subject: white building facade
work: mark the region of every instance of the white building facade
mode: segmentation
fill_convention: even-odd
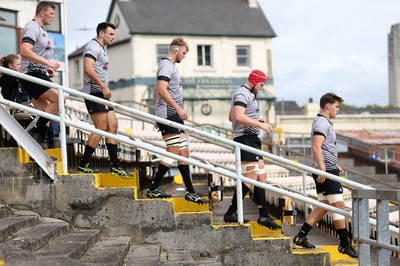
[[[39,1],[25,0],[16,1],[14,0],[1,0],[0,7],[0,56],[2,57],[11,54],[19,54],[22,31],[26,23],[34,18],[36,7]],[[65,16],[66,12],[64,0],[52,0],[51,2],[56,6],[55,18],[51,25],[47,26],[46,29],[47,30],[52,43],[52,58],[60,63],[60,68],[58,69],[54,78],[52,78],[53,82],[64,85],[67,85],[67,66],[65,52],[65,35],[66,29]]]
[[[148,105],[144,109],[151,111],[157,66],[161,58],[166,56],[170,42],[177,37],[183,37],[189,46],[189,51],[185,59],[177,66],[181,75],[184,89],[185,109],[189,115],[189,120],[202,124],[209,123],[225,127],[230,127],[228,116],[232,91],[245,82],[252,69],[259,69],[265,72],[269,78],[267,86],[257,97],[260,103],[260,112],[270,123],[274,123],[275,115],[274,101],[275,103],[272,69],[272,39],[276,36],[265,15],[255,0],[219,0],[217,6],[215,0],[160,0],[148,1],[138,0],[124,1],[114,0],[111,5],[107,20],[119,26],[116,31],[117,39],[113,45],[107,48],[109,59],[109,86],[112,90],[112,100],[139,108],[138,103]],[[70,86],[77,89],[82,87],[82,48],[69,55]],[[232,10],[228,17],[225,10]],[[191,10],[191,14],[184,13]]]

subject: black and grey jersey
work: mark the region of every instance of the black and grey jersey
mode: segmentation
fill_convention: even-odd
[[[176,66],[173,62],[166,58],[163,58],[160,62],[158,66],[157,75],[157,80],[163,80],[169,83],[167,89],[172,98],[179,106],[183,108],[183,90],[180,75]],[[160,117],[165,118],[169,117],[177,113],[175,109],[169,105],[156,93],[155,111],[155,115]],[[156,90],[158,89],[156,86]]]
[[[30,20],[32,21],[27,22],[24,28],[22,35],[22,39],[21,43],[29,43],[33,45],[32,51],[36,54],[47,59],[50,59],[51,51],[51,43],[45,28],[40,26],[38,22],[34,20]],[[33,63],[23,59],[21,61],[21,72],[24,73],[33,72],[37,72],[47,74],[47,67],[45,64]]]
[[[323,159],[327,170],[332,170],[337,169],[338,157],[338,153],[336,145],[336,134],[333,128],[332,124],[325,116],[318,114],[314,119],[312,124],[311,135],[311,139],[315,135],[321,135],[325,137],[322,147]],[[317,165],[314,161],[312,166],[317,168]]]
[[[108,69],[108,57],[106,52],[104,48],[96,39],[93,39],[87,43],[84,50],[83,57],[87,57],[95,60],[94,69],[99,78],[107,85],[108,79],[108,75],[107,77]],[[84,77],[83,92],[90,94],[98,92],[102,92],[102,90],[98,84],[92,82],[88,76],[84,72]]]
[[[241,86],[233,92],[232,99],[232,106],[241,106],[245,108],[245,115],[254,120],[258,121],[260,116],[259,109],[259,105],[255,94],[245,86]],[[257,135],[260,133],[260,129],[257,127],[252,127],[246,126],[237,122],[233,119],[234,122],[232,123],[233,129],[233,138],[239,137],[245,135]]]

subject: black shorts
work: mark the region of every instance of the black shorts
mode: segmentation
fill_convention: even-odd
[[[235,141],[245,145],[250,146],[259,150],[261,150],[262,145],[260,140],[257,135],[242,135],[244,136],[237,137],[233,139]],[[241,149],[241,161],[257,162],[258,161],[262,159],[262,157],[258,155],[245,151]]]
[[[101,112],[107,112],[115,110],[111,107],[106,105],[101,104],[88,100],[85,99],[85,104],[89,114]],[[102,99],[105,99],[103,93],[101,92],[93,92],[95,93],[90,93],[90,95],[98,97]]]
[[[167,125],[160,123],[157,122],[157,125],[162,135],[163,136],[169,134],[176,134],[185,133],[184,131],[177,128],[171,127]],[[174,114],[174,115],[169,116],[165,119],[184,125],[184,123],[182,119],[180,118],[178,114]]]
[[[343,189],[341,183],[327,178],[326,179],[324,183],[320,183],[315,180],[318,178],[318,175],[312,174],[312,176],[316,184],[317,195],[318,194],[322,193],[324,196],[334,194],[341,194],[343,193]],[[326,172],[334,175],[339,176],[339,172],[338,168],[333,170],[326,170]]]
[[[35,83],[22,79],[20,79],[20,83],[22,88],[26,91],[31,98],[37,99],[44,93],[50,89],[51,88]],[[48,75],[45,74],[40,72],[28,72],[27,75],[34,77],[39,78],[46,81],[52,82]]]

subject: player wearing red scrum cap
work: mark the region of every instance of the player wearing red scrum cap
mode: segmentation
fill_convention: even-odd
[[[254,70],[249,74],[247,82],[235,90],[232,97],[229,119],[233,124],[233,133],[234,141],[250,146],[257,149],[261,150],[261,141],[258,136],[261,129],[271,134],[272,130],[271,125],[267,123],[260,117],[259,108],[259,104],[255,96],[260,92],[267,81],[266,75],[261,70]],[[246,177],[265,183],[266,177],[263,158],[255,154],[241,150],[241,158],[242,174]],[[257,221],[260,225],[265,226],[274,230],[282,228],[270,218],[268,213],[265,192],[264,188],[254,187],[254,194],[259,210],[259,217]],[[231,204],[224,216],[224,222],[237,222],[238,218],[236,213],[237,209],[237,196],[235,191]],[[251,188],[251,184],[242,183],[242,194],[244,198]]]

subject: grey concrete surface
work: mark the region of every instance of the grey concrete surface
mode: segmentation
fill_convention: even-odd
[[[30,172],[19,170],[26,166],[17,166],[0,178],[0,203],[4,204],[0,209],[1,219],[7,219],[8,215],[28,217],[33,211],[40,215],[40,223],[44,223],[43,216],[62,220],[70,224],[71,228],[67,228],[66,232],[54,233],[49,228],[37,230],[38,235],[43,230],[28,246],[13,244],[9,241],[0,243],[0,258],[4,258],[8,261],[7,265],[38,265],[59,265],[83,265],[83,261],[89,265],[96,265],[95,257],[107,256],[119,261],[124,256],[123,265],[174,265],[180,260],[185,265],[196,265],[196,261],[205,263],[209,262],[213,265],[277,265],[288,262],[295,265],[298,260],[291,252],[290,239],[266,240],[252,241],[250,227],[240,226],[223,226],[216,229],[211,226],[214,217],[209,214],[174,214],[172,203],[158,200],[134,200],[132,188],[98,189],[94,188],[94,177],[90,175],[70,175],[60,176],[54,182],[43,176],[32,177]],[[7,164],[14,163],[16,150],[9,149],[0,151],[4,159],[0,166],[4,168]],[[309,265],[322,265],[324,257],[308,255],[301,258]],[[108,246],[115,251],[118,244],[123,252],[112,252],[108,255],[100,250]],[[15,234],[22,234],[23,227],[6,233],[8,238],[16,238]],[[112,243],[115,237],[129,237],[129,246],[124,238],[122,243]],[[18,214],[11,212],[8,206],[21,210]],[[26,230],[31,227],[36,225],[25,224]]]

